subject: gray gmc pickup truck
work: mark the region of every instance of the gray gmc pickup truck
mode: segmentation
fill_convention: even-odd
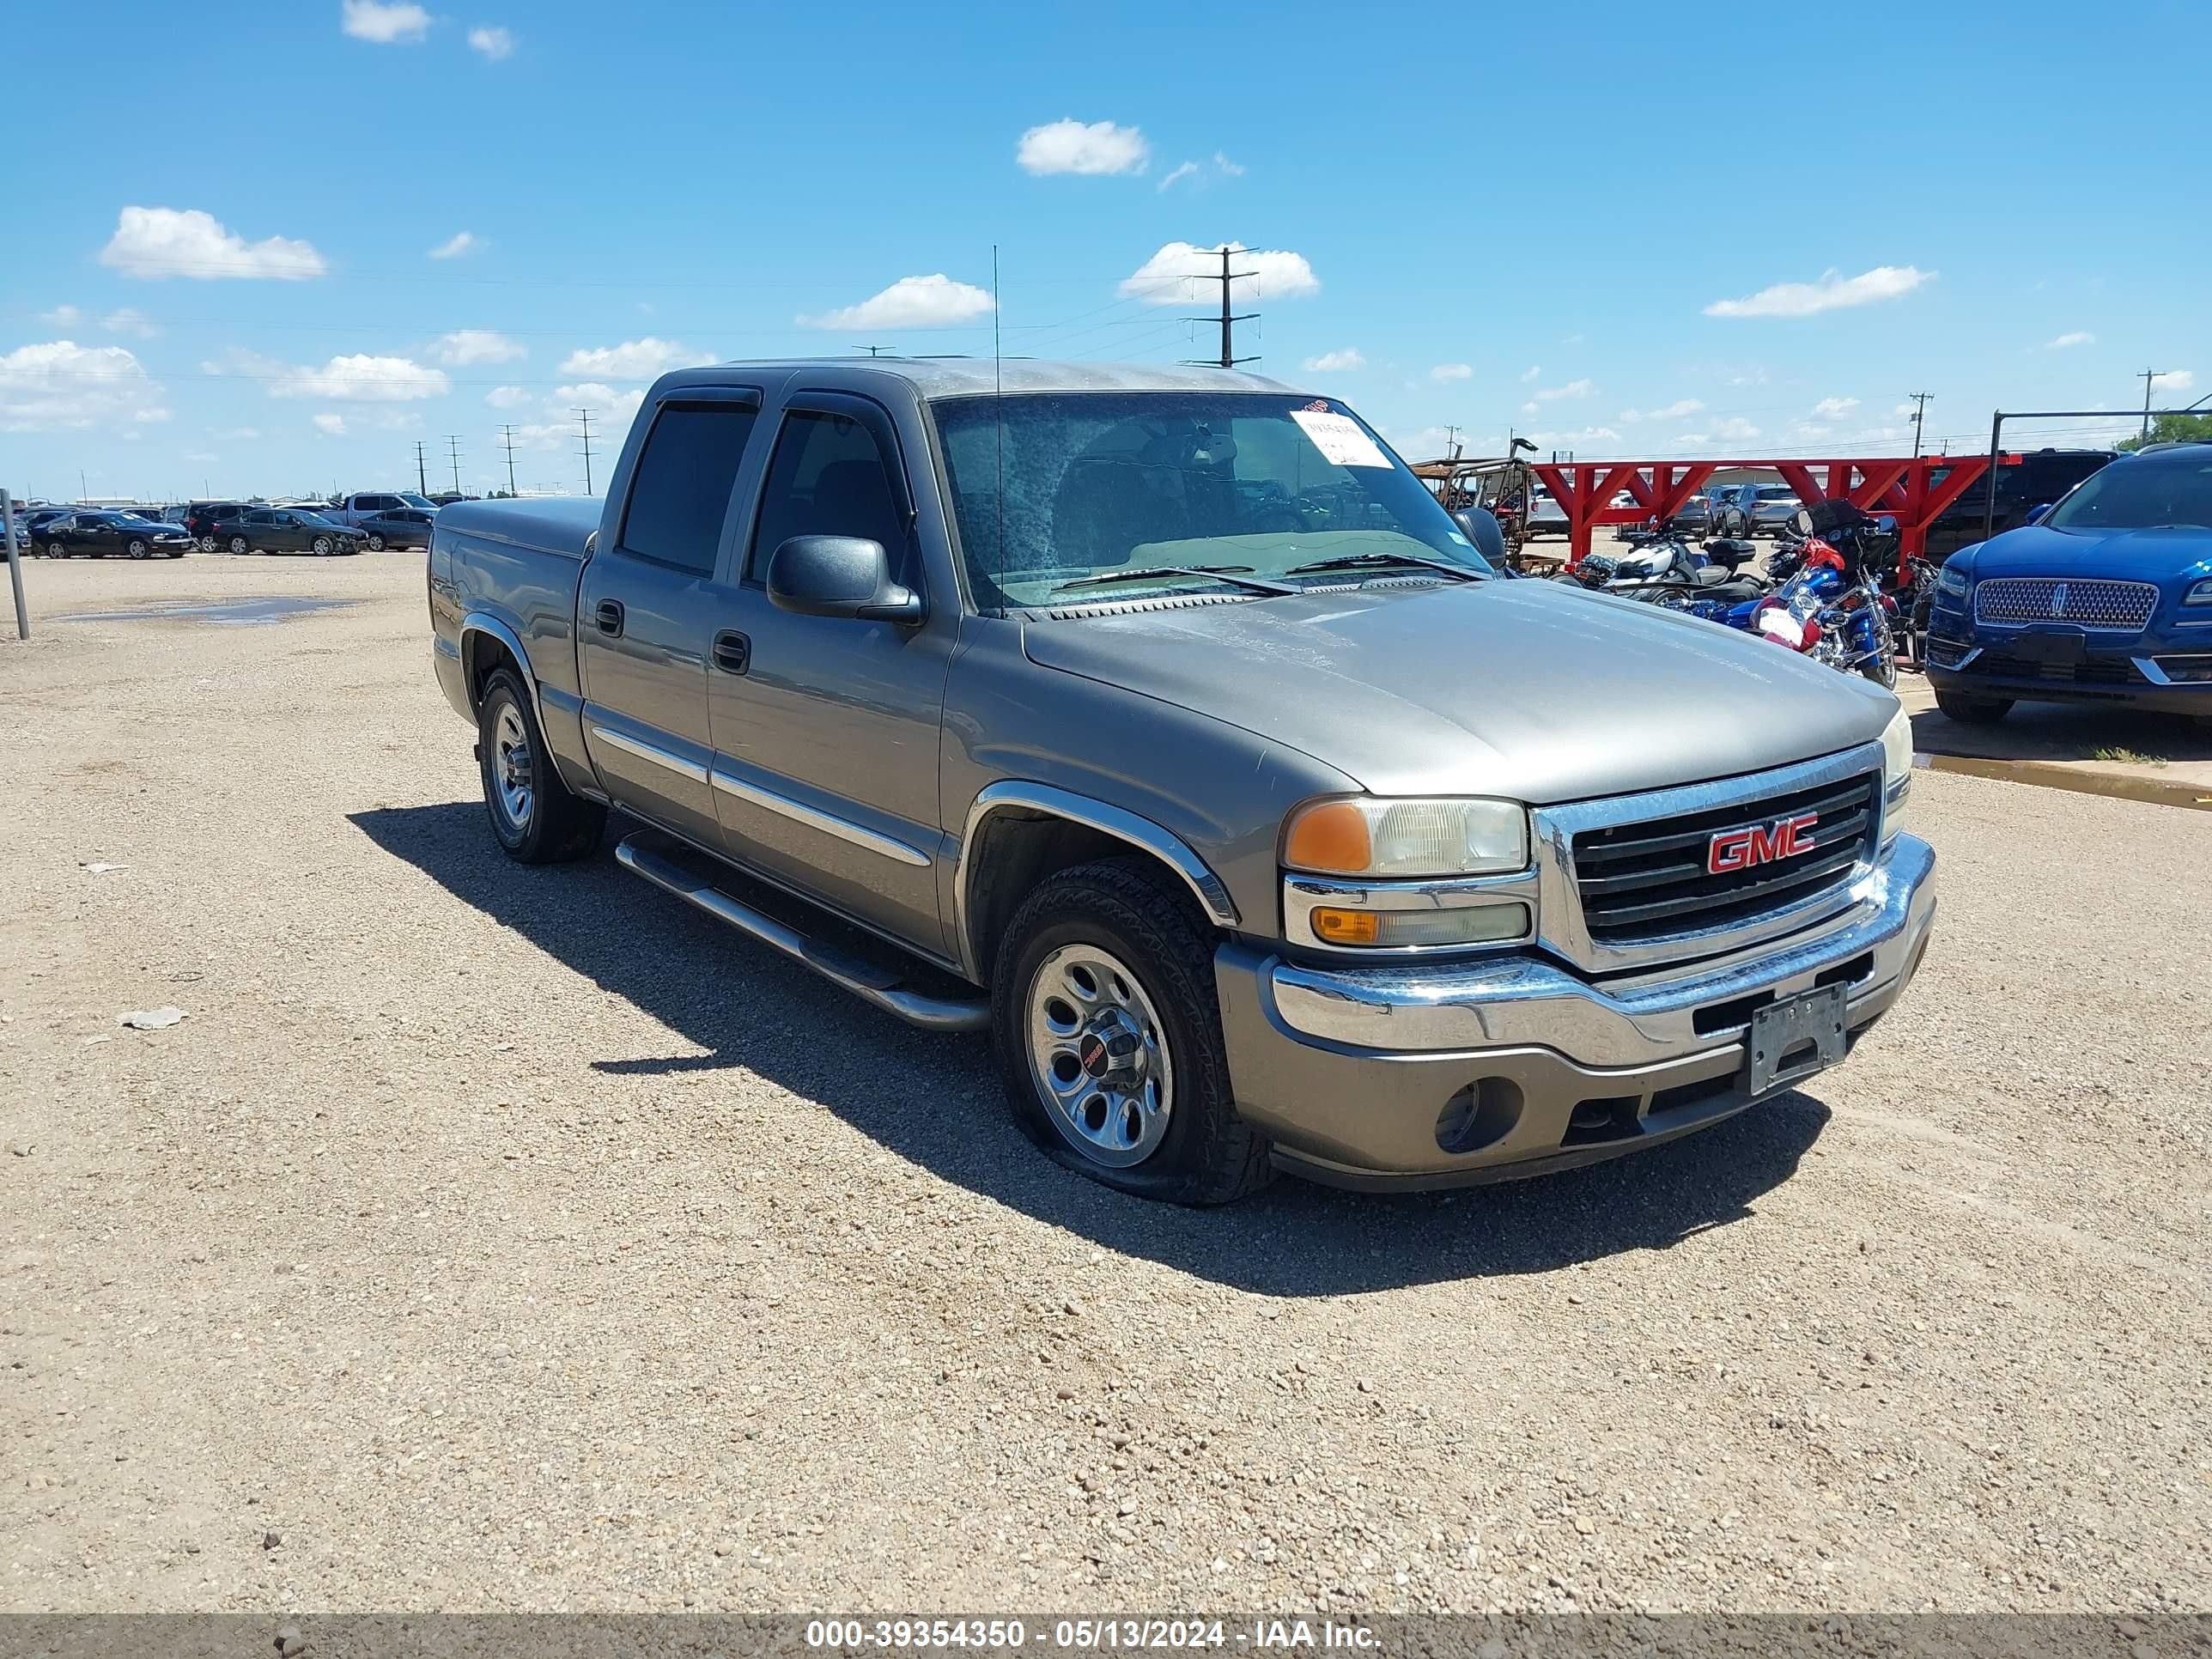
[[[1913,976],[1936,908],[1930,848],[1899,828],[1911,780],[1911,728],[1892,695],[1740,633],[1552,582],[1502,580],[1398,459],[1343,404],[1237,372],[890,358],[726,365],[664,376],[641,407],[604,501],[456,503],[438,515],[428,568],[436,670],[452,706],[475,727],[492,833],[524,864],[590,854],[613,806],[642,823],[616,851],[634,872],[917,1026],[990,1031],[1015,1118],[1052,1157],[1116,1188],[1184,1203],[1234,1200],[1279,1168],[1340,1186],[1418,1188],[1540,1172],[1659,1144],[1740,1111],[1840,1060]]]

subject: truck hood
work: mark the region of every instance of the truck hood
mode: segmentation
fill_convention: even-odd
[[[1698,781],[1812,758],[1877,738],[1898,704],[1886,690],[1716,623],[1547,581],[1494,580],[1430,589],[1389,587],[1058,618],[1026,624],[1024,647],[1032,662],[1188,708],[1324,761],[1375,793],[1496,795],[1540,805]]]
[[[1956,556],[1976,580],[1998,577],[2105,578],[2160,583],[2212,559],[2212,531],[2191,526],[2162,526],[2099,533],[2062,531],[2035,525],[2009,531]]]

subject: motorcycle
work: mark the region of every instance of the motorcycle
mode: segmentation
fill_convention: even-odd
[[[1560,579],[1626,599],[1668,605],[1694,603],[1741,603],[1767,592],[1770,582],[1755,574],[1745,575],[1743,567],[1757,559],[1757,548],[1747,540],[1723,538],[1707,540],[1695,553],[1679,532],[1668,527],[1628,538],[1628,551],[1615,555],[1589,554],[1580,563],[1560,573]]]
[[[1698,600],[1673,601],[1675,609],[1753,634],[1843,672],[1857,673],[1893,689],[1897,672],[1893,628],[1900,605],[1881,580],[1895,552],[1893,526],[1844,501],[1829,501],[1800,511],[1796,517],[1798,537],[1778,551],[1774,562],[1780,581],[1771,592],[1732,605]]]

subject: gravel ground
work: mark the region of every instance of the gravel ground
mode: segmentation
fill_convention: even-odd
[[[7,914],[0,921],[0,1605],[11,1608],[1211,1609],[2203,1609],[2212,1603],[2206,1248],[2208,816],[1923,774],[1912,810],[1945,860],[1938,939],[1913,993],[1839,1073],[1697,1138],[1613,1166],[1453,1197],[1364,1199],[1285,1182],[1232,1212],[1177,1212],[1111,1196],[1040,1159],[1008,1124],[980,1040],[923,1037],[725,933],[614,866],[512,867],[483,824],[468,738],[431,679],[418,556],[30,567],[39,635],[0,645]],[[136,601],[277,594],[349,602],[263,626],[53,621]],[[119,1013],[182,1008],[170,1030],[123,1030]]]

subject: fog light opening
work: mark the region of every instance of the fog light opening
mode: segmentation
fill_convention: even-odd
[[[1523,1108],[1523,1095],[1518,1085],[1508,1078],[1488,1077],[1470,1084],[1451,1096],[1439,1114],[1436,1127],[1436,1139],[1442,1151],[1455,1156],[1483,1150],[1498,1142],[1517,1125]]]

